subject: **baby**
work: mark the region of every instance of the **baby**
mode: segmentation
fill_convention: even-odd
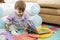
[[[31,31],[32,30],[36,31],[35,28],[35,27],[32,21],[27,19],[28,15],[27,16],[24,12],[26,7],[26,5],[24,1],[17,1],[15,4],[15,11],[8,16],[6,22],[6,29],[11,31],[12,34],[17,34],[16,31],[21,30],[25,31],[27,29]]]

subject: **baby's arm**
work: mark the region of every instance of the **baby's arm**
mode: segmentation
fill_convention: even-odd
[[[11,25],[6,23],[6,30],[12,32],[10,33],[14,35],[18,35],[20,34],[16,33],[16,30],[10,30]]]
[[[6,26],[6,30],[9,30],[11,23],[12,25],[12,20],[13,18],[11,14],[7,16],[5,23],[6,23],[5,28]]]
[[[31,32],[38,34],[38,33],[34,24],[31,20],[27,20],[28,27],[27,28],[28,31]]]

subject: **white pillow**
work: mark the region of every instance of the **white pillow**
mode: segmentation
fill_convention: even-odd
[[[7,19],[7,18],[9,15],[5,16],[1,18],[5,23]]]
[[[2,3],[1,5],[0,3],[0,7],[1,11],[0,9],[1,13],[0,11],[0,17],[2,17],[8,15],[14,10],[13,5],[14,4],[10,4]]]
[[[6,40],[6,36],[2,35],[0,35],[0,40]]]
[[[39,7],[38,3],[26,2],[26,11],[29,12],[30,15],[34,15],[39,14],[40,10],[40,5]]]
[[[3,12],[2,7],[0,7],[0,17],[1,17]]]
[[[4,0],[6,4],[7,3],[10,3],[11,4],[16,2],[17,1],[19,0]]]

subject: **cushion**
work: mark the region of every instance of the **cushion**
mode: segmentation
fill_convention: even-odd
[[[0,17],[2,17],[10,14],[14,9],[12,5],[4,3],[1,3],[0,6]]]
[[[56,8],[60,8],[60,0],[40,0],[36,2],[39,3],[41,7],[47,7]]]
[[[60,16],[60,9],[56,9],[46,8],[41,8],[41,12],[39,13],[51,15],[56,15]]]
[[[2,16],[3,12],[2,7],[0,7],[0,18]]]
[[[0,29],[4,29],[5,27],[5,23],[0,17]]]
[[[0,40],[6,40],[6,37],[4,35],[0,35]]]
[[[36,2],[38,0],[24,0],[22,1],[29,2]]]
[[[19,0],[5,0],[6,3],[14,3]],[[30,2],[36,2],[36,0],[23,0],[21,1]]]
[[[39,14],[40,10],[40,6],[36,3],[28,2],[26,2],[26,11],[29,12],[30,15],[34,15]]]
[[[31,20],[32,20],[32,21],[36,27],[36,28],[41,26],[42,22],[42,18],[38,15],[36,15],[28,19]]]
[[[10,3],[11,4],[16,2],[17,1],[19,0],[4,0],[6,4],[7,3]]]
[[[43,22],[55,24],[59,24],[60,26],[60,16],[51,15],[39,14],[42,18],[43,20]]]

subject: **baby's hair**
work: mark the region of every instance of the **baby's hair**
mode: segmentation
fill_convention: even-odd
[[[23,13],[26,7],[26,5],[24,1],[17,1],[15,4],[15,9],[21,10]]]

